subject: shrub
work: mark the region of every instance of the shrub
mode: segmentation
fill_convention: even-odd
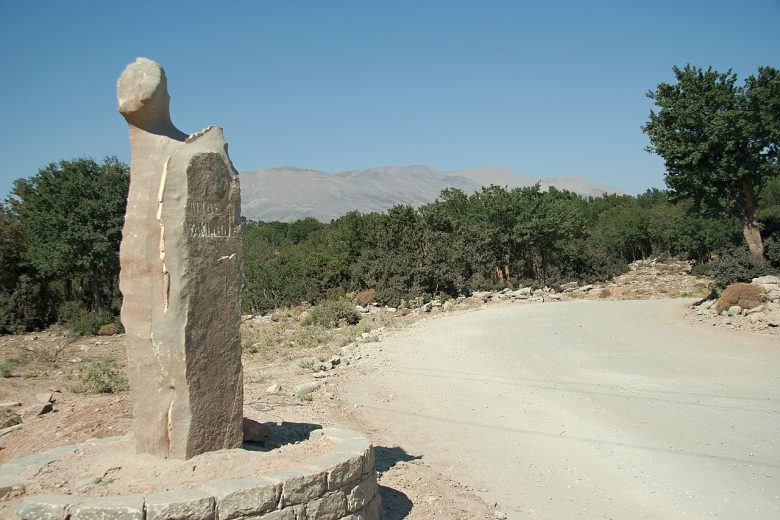
[[[739,248],[724,254],[719,260],[715,261],[711,269],[713,280],[715,287],[721,289],[738,282],[748,282],[754,278],[769,274],[769,269],[766,263],[756,261],[745,248]]]
[[[116,323],[111,323],[100,326],[97,331],[97,335],[102,336],[108,336],[115,335],[119,333],[119,328]]]
[[[19,361],[15,359],[12,358],[4,360],[0,364],[0,377],[5,378],[11,377],[14,368],[18,365]]]
[[[73,389],[74,392],[83,393],[115,393],[126,390],[128,386],[127,378],[123,370],[120,368],[115,359],[108,356],[104,356],[93,361],[87,362],[80,367],[78,375],[78,380]]]
[[[325,343],[330,338],[324,327],[315,324],[298,329],[293,336],[293,340],[297,346],[305,348],[312,348]]]
[[[599,298],[601,298],[601,299],[610,297],[612,294],[610,289],[608,288],[603,288],[599,293]]]
[[[347,324],[352,325],[357,324],[360,320],[360,315],[355,309],[353,304],[345,300],[334,301],[326,300],[313,307],[306,318],[303,322],[304,326],[317,325],[327,328],[332,328],[338,326],[342,320]]]
[[[369,288],[359,292],[356,296],[356,302],[358,305],[365,306],[376,301],[376,292],[373,288]]]
[[[725,310],[727,310],[732,306],[737,305],[744,309],[751,309],[760,305],[765,299],[765,293],[762,287],[753,284],[745,283],[735,283],[727,287],[721,295],[716,304],[716,311],[720,313]]]
[[[775,233],[766,240],[764,244],[765,250],[765,255],[768,261],[772,266],[776,268],[780,268],[780,233]]]
[[[59,319],[70,332],[79,335],[96,335],[102,326],[112,324],[116,327],[113,316],[106,312],[102,312],[90,311],[84,308],[79,302],[74,301],[70,301],[62,304],[59,309]]]

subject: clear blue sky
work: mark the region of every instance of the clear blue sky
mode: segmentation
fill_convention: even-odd
[[[504,166],[526,176],[551,177],[575,173],[635,193],[663,185],[663,162],[643,150],[648,141],[640,129],[652,105],[644,94],[659,82],[673,80],[671,66],[689,64],[723,70],[731,68],[742,78],[761,65],[780,66],[780,1],[772,0],[612,2],[430,1],[79,1],[34,1],[0,0],[0,97],[2,101],[0,199],[6,195],[14,178],[31,176],[49,162],[81,156],[129,158],[126,124],[116,111],[115,82],[125,65],[140,55],[159,61],[167,71],[174,123],[188,133],[213,123],[223,126],[237,170],[290,165],[333,171],[388,165],[427,164],[446,170],[465,167]]]

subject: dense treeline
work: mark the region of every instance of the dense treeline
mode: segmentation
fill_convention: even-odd
[[[733,258],[727,269],[733,279],[767,270],[747,254],[737,217],[702,214],[688,199],[672,204],[667,192],[654,189],[638,196],[617,195],[589,198],[558,190],[541,191],[538,187],[510,189],[492,186],[470,195],[456,189],[444,190],[437,201],[418,208],[398,205],[383,213],[361,214],[355,211],[326,224],[308,218],[291,223],[244,223],[245,282],[243,300],[244,311],[257,313],[306,301],[313,303],[371,287],[379,301],[396,306],[400,301],[462,292],[464,288],[483,289],[521,285],[550,286],[574,280],[585,282],[606,279],[626,269],[628,262],[654,254],[690,258],[703,265],[713,258]],[[114,321],[120,307],[118,252],[128,187],[128,166],[111,157],[99,164],[88,158],[48,165],[31,178],[16,180],[10,197],[0,207],[0,333],[38,329],[59,321],[80,332],[94,332],[99,325]],[[780,178],[775,178],[765,185],[758,205],[769,264],[780,268]]]
[[[44,327],[56,321],[69,322],[89,333],[96,325],[112,321],[121,304],[118,282],[119,267],[118,252],[127,196],[129,173],[127,165],[112,157],[99,164],[88,158],[49,164],[29,179],[17,179],[5,204],[0,206],[0,332],[17,332]]]
[[[309,218],[292,223],[247,223],[244,233],[245,285],[243,305],[246,312],[258,312],[303,301],[312,302],[368,288],[375,289],[378,301],[396,306],[403,299],[447,294],[455,295],[465,287],[485,289],[521,285],[551,286],[574,280],[585,282],[606,279],[626,269],[628,262],[653,255],[684,257],[702,264],[727,251],[743,269],[762,268],[741,252],[743,241],[738,220],[730,216],[705,215],[694,210],[692,202],[669,203],[667,192],[653,189],[639,196],[613,195],[586,199],[570,192],[556,190],[542,191],[537,187],[511,189],[492,186],[470,196],[456,189],[445,190],[437,201],[417,208],[399,205],[381,214],[352,212],[326,225]],[[769,232],[776,232],[780,214],[780,183],[775,181],[761,205]],[[770,237],[766,253],[777,266],[780,256],[772,247],[780,241]]]

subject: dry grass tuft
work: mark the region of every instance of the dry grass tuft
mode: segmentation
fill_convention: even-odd
[[[751,309],[760,305],[764,302],[766,297],[764,289],[760,286],[747,283],[736,283],[728,286],[721,295],[716,304],[716,311],[720,313],[725,310],[727,310],[732,306],[737,305],[745,309]]]
[[[359,292],[356,296],[356,303],[364,307],[371,303],[375,302],[376,297],[375,290],[371,288]]]

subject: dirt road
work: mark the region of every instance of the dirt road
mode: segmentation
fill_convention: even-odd
[[[502,306],[425,320],[385,338],[342,390],[345,401],[387,438],[452,475],[511,518],[780,519],[780,346],[775,339],[687,325],[678,320],[686,300],[650,300],[646,301],[578,301],[556,304]]]

